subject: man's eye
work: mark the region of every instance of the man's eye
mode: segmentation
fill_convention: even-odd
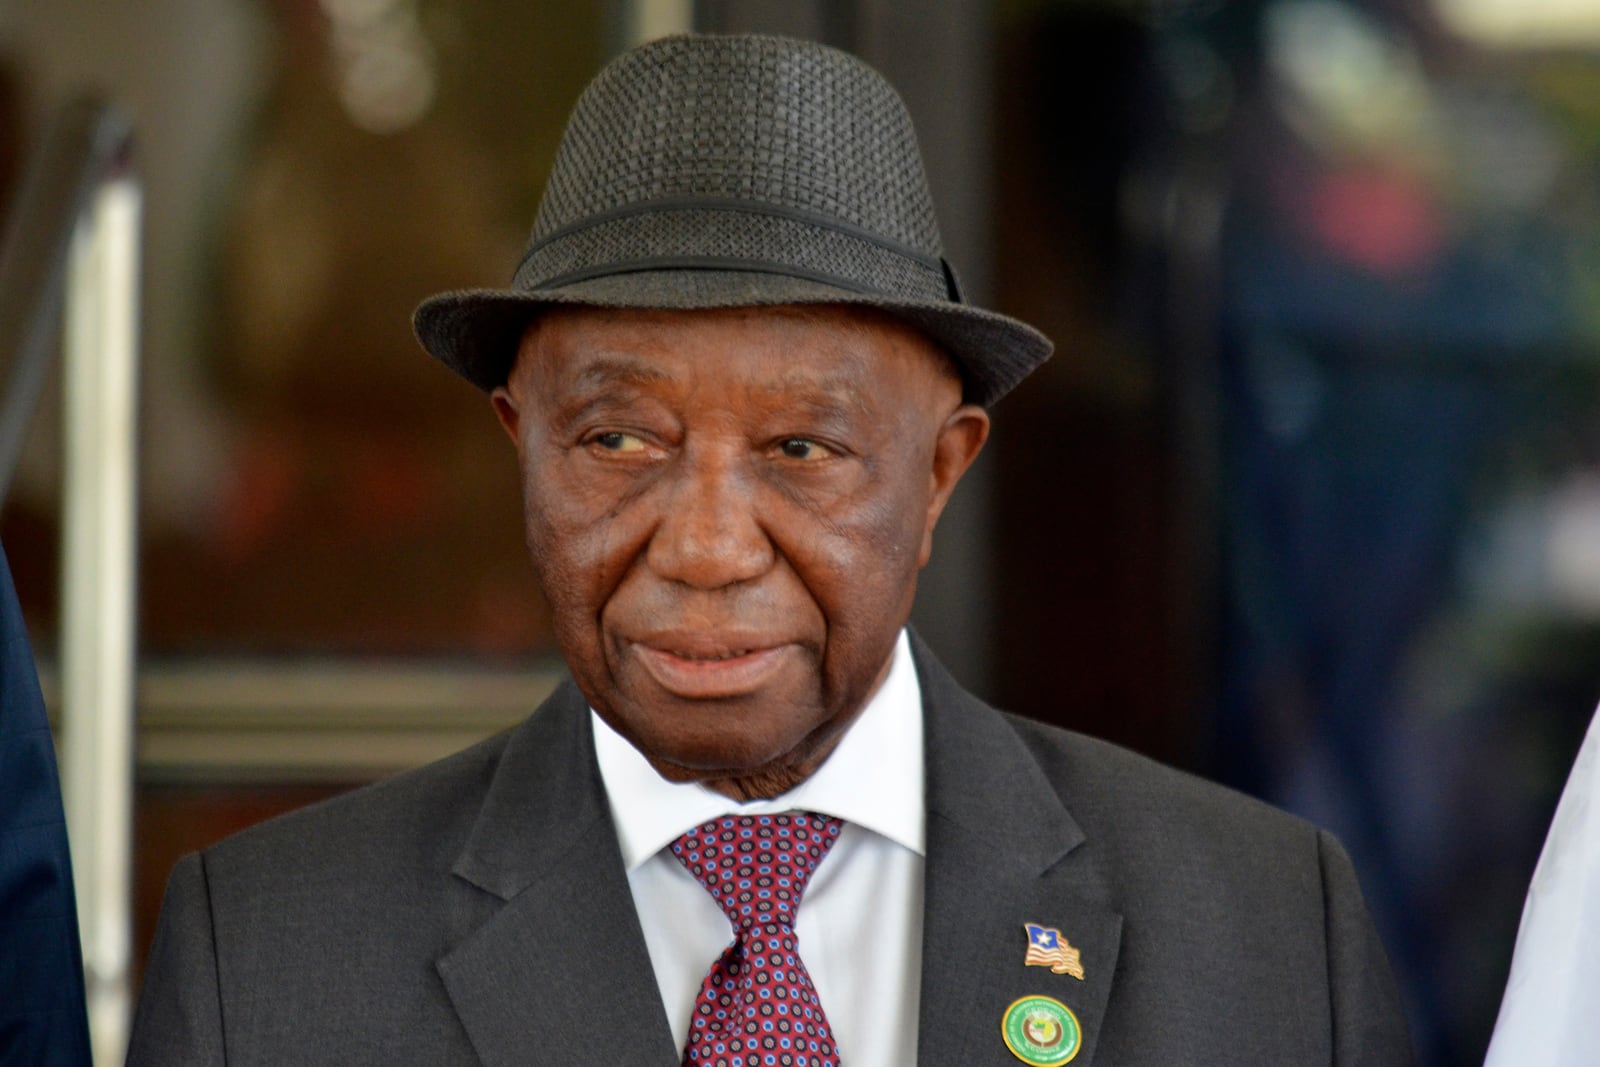
[[[815,460],[824,458],[831,453],[825,446],[804,438],[789,438],[780,443],[779,450],[787,458],[799,460]]]
[[[617,431],[610,431],[596,435],[592,442],[603,450],[620,453],[628,453],[641,451],[645,447],[643,441],[633,435]]]

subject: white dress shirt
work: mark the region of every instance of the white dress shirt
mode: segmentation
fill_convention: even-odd
[[[680,834],[721,815],[813,811],[841,818],[845,824],[838,841],[812,877],[797,915],[796,932],[801,956],[816,987],[844,1065],[915,1067],[920,987],[925,830],[922,704],[907,637],[900,633],[887,678],[823,765],[809,779],[777,798],[740,803],[695,783],[673,784],[660,777],[636,749],[591,712],[597,756],[651,963],[680,1056],[687,1042],[693,1006],[708,970],[733,939],[731,925],[713,898],[666,848]]]

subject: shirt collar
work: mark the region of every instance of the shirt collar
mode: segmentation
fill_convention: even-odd
[[[809,778],[779,797],[740,803],[696,783],[671,783],[660,776],[634,747],[590,710],[596,754],[627,871],[633,871],[687,830],[727,814],[765,814],[794,810],[813,811],[834,816],[884,836],[922,856],[925,852],[924,766],[921,693],[904,629],[897,637],[887,677],[822,766]]]

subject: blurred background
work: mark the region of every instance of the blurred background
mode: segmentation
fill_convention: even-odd
[[[917,120],[949,254],[974,300],[1037,324],[1058,342],[1056,359],[996,407],[993,443],[952,506],[918,601],[917,623],[962,681],[996,704],[1108,738],[1262,796],[1336,831],[1351,850],[1402,983],[1423,1067],[1480,1063],[1497,1010],[1524,893],[1563,779],[1600,693],[1600,5],[1590,0],[188,0],[0,0],[0,192],[9,193],[54,109],[84,87],[110,95],[133,119],[145,204],[140,451],[138,753],[132,875],[134,980],[173,860],[253,821],[444,754],[525,716],[560,675],[546,616],[523,555],[514,460],[481,395],[423,356],[408,331],[412,307],[436,290],[504,283],[517,259],[568,110],[588,77],[617,49],[666,31],[767,29],[816,38],[863,55],[897,83]],[[46,398],[0,524],[50,692],[59,616],[60,449],[54,401]]]

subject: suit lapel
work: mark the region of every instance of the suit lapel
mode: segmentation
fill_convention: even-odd
[[[674,1065],[678,1060],[631,896],[593,751],[586,706],[577,689],[567,682],[510,736],[469,839],[453,869],[457,876],[489,895],[486,918],[480,909],[458,945],[436,963],[449,996],[480,1058],[488,1067],[535,1062],[601,1062]]]
[[[913,634],[913,646],[925,708],[928,813],[926,880],[918,1063],[924,1067],[980,1067],[1018,1064],[1002,1040],[1002,1021],[1010,1004],[1033,993],[1050,997],[1070,1007],[1081,1027],[1083,1047],[1072,1060],[1073,1067],[1092,1065],[1111,987],[1120,943],[1122,916],[1107,906],[1104,883],[1083,834],[1015,729],[997,712],[963,692]],[[1081,955],[1084,980],[1024,963],[1027,922],[1055,928]]]

